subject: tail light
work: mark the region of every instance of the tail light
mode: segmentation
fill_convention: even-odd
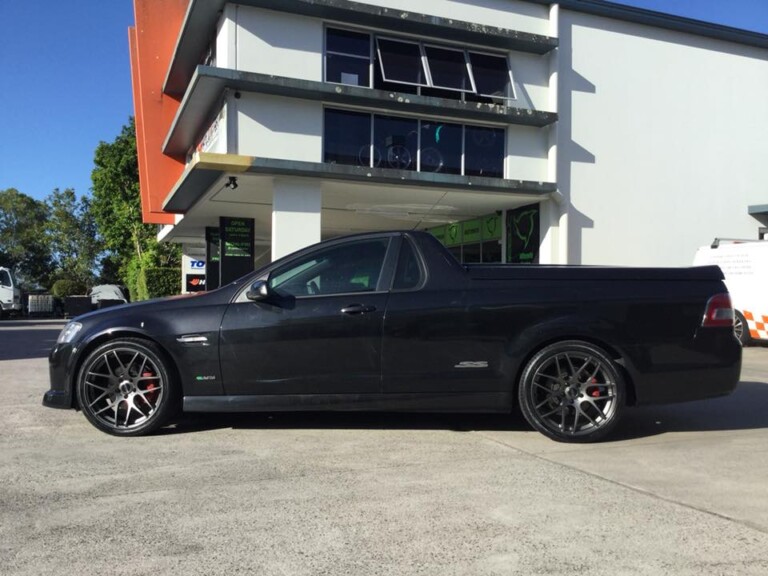
[[[734,323],[734,312],[729,294],[727,293],[722,293],[711,297],[707,303],[705,313],[702,322],[702,327],[733,327]]]

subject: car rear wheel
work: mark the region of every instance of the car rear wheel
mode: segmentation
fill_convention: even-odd
[[[734,332],[736,336],[744,347],[750,344],[752,340],[746,320],[740,311],[735,311],[734,324]]]
[[[164,354],[154,343],[139,339],[127,338],[111,341],[100,346],[90,353],[80,368],[77,383],[78,400],[83,413],[92,425],[107,433],[120,436],[136,436],[148,434],[166,424],[175,411],[177,404],[177,386]]]
[[[518,388],[519,404],[525,418],[536,430],[555,440],[565,442],[592,442],[603,438],[614,428],[620,417],[625,403],[625,382],[619,370],[609,356],[598,347],[586,342],[573,340],[554,343],[537,352],[525,367]]]

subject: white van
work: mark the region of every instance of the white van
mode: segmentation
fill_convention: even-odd
[[[725,282],[730,294],[735,312],[735,332],[744,345],[752,341],[768,340],[768,240],[732,240],[716,239],[711,246],[699,248],[694,259],[694,265],[716,265],[720,267],[725,277]]]
[[[21,300],[21,291],[12,270],[0,266],[0,318],[6,317],[14,312],[17,313],[21,312],[22,307]]]

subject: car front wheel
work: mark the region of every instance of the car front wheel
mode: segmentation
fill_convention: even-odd
[[[592,442],[603,438],[614,428],[619,419],[625,403],[625,383],[623,377],[610,357],[598,347],[584,341],[564,341],[547,346],[534,355],[524,369],[518,388],[518,398],[523,415],[532,427],[552,439],[564,442]]]
[[[151,433],[167,423],[174,412],[177,402],[177,387],[164,354],[154,343],[139,339],[127,338],[107,342],[91,352],[81,366],[77,381],[77,390],[80,406],[87,419],[97,428],[107,433],[120,436],[137,436]]]

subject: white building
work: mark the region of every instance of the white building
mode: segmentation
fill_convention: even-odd
[[[251,260],[266,261],[328,237],[359,231],[409,228],[432,229],[464,260],[634,265],[688,265],[697,247],[717,237],[756,237],[768,211],[768,36],[594,0],[357,0],[153,0],[135,0],[136,26],[130,32],[144,221],[163,224],[160,238],[184,244],[186,253],[196,258],[204,253],[206,229],[218,229],[221,216],[252,220],[256,248]]]

